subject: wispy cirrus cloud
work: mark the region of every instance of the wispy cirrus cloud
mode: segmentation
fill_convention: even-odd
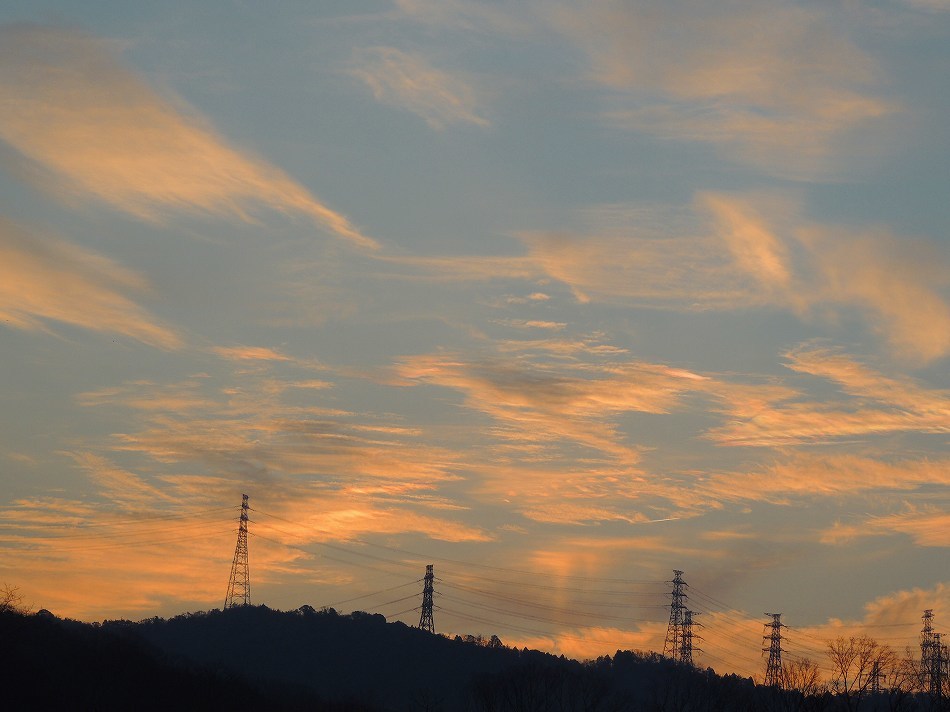
[[[618,106],[606,113],[614,125],[650,132],[663,137],[711,143],[728,154],[769,172],[801,178],[829,173],[840,156],[836,142],[897,110],[893,103],[874,95],[882,79],[874,61],[830,21],[833,10],[788,3],[739,0],[713,4],[689,0],[665,3],[661,5],[604,0],[581,7],[562,3],[543,13],[547,22],[588,56],[591,79],[615,92]]]
[[[811,282],[816,290],[813,307],[820,310],[824,305],[852,307],[862,312],[870,325],[888,341],[897,355],[911,363],[926,363],[950,354],[950,305],[946,296],[950,280],[950,259],[933,243],[912,237],[895,235],[883,230],[857,231],[807,226],[796,235],[811,257],[815,271]]]
[[[164,349],[176,349],[182,345],[182,338],[175,330],[137,304],[127,295],[148,293],[150,287],[144,277],[104,256],[62,240],[35,234],[20,226],[0,218],[0,319],[8,327],[46,330],[50,321],[101,332],[119,334]]]
[[[927,362],[950,352],[950,306],[944,293],[948,284],[946,256],[932,243],[910,237],[898,237],[876,229],[860,230],[839,228],[810,223],[794,216],[795,206],[783,205],[776,211],[774,202],[756,200],[754,196],[707,194],[700,199],[713,217],[715,229],[729,248],[738,267],[759,283],[762,300],[806,317],[813,313],[838,313],[848,308],[859,310],[873,328],[881,333],[897,354],[910,361]]]
[[[837,545],[846,544],[863,537],[900,534],[910,537],[917,546],[938,547],[950,547],[950,514],[943,508],[931,505],[920,506],[908,503],[902,511],[875,516],[869,516],[858,524],[847,524],[837,523],[822,534],[822,543]]]
[[[583,235],[560,232],[525,232],[517,235],[528,251],[528,257],[540,271],[569,286],[575,298],[582,302],[629,302],[660,307],[682,306],[701,309],[727,309],[756,298],[754,292],[743,284],[742,275],[731,262],[715,250],[716,245],[709,238],[684,236],[664,238],[644,236],[633,225],[627,234],[601,234]]]
[[[450,513],[466,509],[439,489],[459,479],[460,453],[425,442],[422,431],[386,414],[358,413],[324,405],[322,391],[333,389],[334,382],[310,378],[311,365],[264,347],[225,349],[222,358],[235,364],[233,377],[212,377],[202,374],[174,383],[134,382],[78,395],[80,407],[120,409],[128,413],[127,426],[99,446],[126,459],[137,458],[142,476],[165,483],[181,495],[194,483],[205,497],[227,498],[242,486],[254,488],[265,508],[301,525],[313,539],[345,538],[362,534],[430,531],[434,537],[452,541],[489,539],[480,528],[453,519]],[[87,454],[82,464],[93,466],[102,482],[114,480],[118,473]],[[314,511],[312,517],[297,506],[303,502]],[[245,367],[246,357],[253,357],[254,368]]]
[[[223,584],[227,566],[220,554],[234,545],[234,507],[205,511],[208,500],[201,496],[160,512],[134,496],[110,502],[111,506],[60,498],[17,499],[0,510],[0,521],[5,525],[2,540],[6,568],[11,569],[28,582],[23,591],[59,615],[91,620],[119,614],[130,616],[156,610],[171,601],[193,605],[197,602],[216,603],[223,599]],[[266,570],[285,553],[258,551],[258,566]],[[87,460],[80,454],[81,467],[97,470],[100,465],[115,473],[115,465]],[[102,481],[108,491],[119,482],[108,475],[110,482]],[[128,481],[129,472],[119,477]]]
[[[799,199],[777,193],[699,193],[689,210],[668,206],[645,210],[630,206],[604,205],[578,211],[580,225],[576,230],[519,232],[515,236],[525,249],[523,256],[383,257],[383,262],[394,270],[388,277],[400,278],[397,269],[413,273],[412,278],[443,282],[522,280],[538,285],[553,279],[567,286],[578,302],[617,304],[688,311],[740,311],[755,308],[785,310],[807,323],[836,324],[856,316],[902,360],[912,364],[929,363],[950,353],[950,261],[935,241],[894,234],[879,228],[844,227],[817,223],[803,216]],[[523,298],[506,303],[510,308],[529,303]]]
[[[848,498],[880,492],[911,492],[923,486],[950,486],[950,463],[945,460],[908,460],[886,461],[855,454],[822,454],[799,452],[751,472],[711,475],[693,487],[696,497],[713,501],[755,501],[787,505],[806,500],[834,498]]]
[[[612,419],[624,412],[664,413],[676,405],[683,394],[695,388],[706,377],[684,370],[644,363],[582,364],[551,364],[540,361],[491,359],[473,360],[450,354],[431,354],[403,359],[395,368],[396,374],[407,384],[434,384],[464,393],[467,407],[491,416],[500,426],[499,435],[515,444],[556,447],[558,443],[571,442],[631,464],[639,460],[638,450],[625,443]]]
[[[480,93],[471,80],[435,67],[421,54],[407,52],[393,47],[371,47],[355,51],[349,72],[370,87],[376,100],[387,105],[412,112],[423,118],[431,128],[441,130],[454,123],[466,123],[484,127],[491,124],[482,114]]]
[[[855,312],[888,343],[894,353],[908,362],[926,363],[950,354],[950,304],[947,297],[950,263],[935,243],[871,228],[863,230],[818,224],[801,217],[798,201],[775,195],[704,193],[697,196],[692,219],[684,219],[678,211],[669,210],[671,223],[681,232],[662,234],[650,219],[631,210],[626,225],[615,222],[616,206],[604,206],[608,219],[601,226],[596,215],[585,231],[519,233],[528,255],[512,259],[522,275],[529,276],[532,261],[542,272],[567,285],[580,302],[624,303],[673,309],[730,311],[752,308],[784,309],[807,321],[832,321]],[[431,269],[435,262],[418,266]],[[519,275],[509,266],[508,275]]]
[[[721,444],[748,446],[778,446],[814,442],[822,442],[900,432],[950,433],[950,394],[941,389],[928,389],[909,378],[891,379],[842,354],[821,349],[800,349],[789,353],[789,367],[794,370],[829,379],[842,385],[851,398],[818,401],[800,397],[758,402],[729,398],[725,409],[729,416],[726,423],[709,431],[706,436]]]
[[[93,197],[125,212],[147,220],[158,220],[164,211],[191,211],[250,221],[249,205],[258,205],[286,213],[309,216],[318,226],[362,248],[377,246],[345,217],[326,206],[280,169],[231,147],[203,119],[181,110],[120,64],[106,42],[73,30],[16,25],[0,28],[0,138],[26,159],[59,181],[62,189],[83,196]]]

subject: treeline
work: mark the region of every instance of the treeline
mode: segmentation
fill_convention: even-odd
[[[943,700],[919,691],[920,679],[880,679],[870,687],[861,665],[880,673],[882,645],[869,649],[863,639],[841,641],[839,653],[848,677],[830,686],[823,683],[814,664],[799,662],[785,669],[784,688],[763,686],[747,678],[672,663],[657,654],[625,651],[584,663],[533,650],[509,648],[496,636],[442,637],[367,613],[340,615],[332,610],[317,611],[307,606],[289,613],[251,606],[136,622],[114,621],[91,624],[8,611],[0,614],[2,708],[13,710],[54,709],[119,710],[185,709],[334,710],[509,712],[870,712],[942,712],[950,708]]]
[[[42,614],[31,615],[8,610],[0,612],[0,709],[11,711],[60,710],[132,710],[143,711],[242,709],[287,711],[322,710],[333,712],[357,711],[365,708],[328,701],[309,688],[271,684],[252,684],[226,668],[213,669],[184,659],[172,659],[161,650],[151,645],[134,630],[63,620]]]

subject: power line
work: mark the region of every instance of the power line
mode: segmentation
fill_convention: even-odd
[[[417,580],[377,591],[357,596],[347,599],[328,604],[325,606],[329,608],[374,596],[409,586],[418,584],[423,579],[417,579]]]
[[[602,619],[616,620],[632,622],[644,622],[648,620],[652,623],[652,619],[637,619],[626,617],[580,610],[573,608],[564,608],[534,601],[529,601],[495,592],[448,582],[439,579],[441,585],[450,589],[455,589],[529,607],[537,608],[564,615],[577,615]],[[665,608],[665,606],[656,605],[650,608]]]
[[[388,546],[357,538],[353,538],[349,540],[365,545],[415,557],[420,561],[431,560],[456,564],[466,567],[472,567],[530,576],[542,576],[550,579],[550,573],[546,572],[502,567],[474,562],[435,556],[428,554],[423,554],[395,547]],[[595,577],[576,575],[562,575],[558,578],[574,580],[615,583],[622,584],[658,584],[664,582],[653,580],[642,580],[602,577]],[[296,522],[253,508],[252,511],[296,525]]]

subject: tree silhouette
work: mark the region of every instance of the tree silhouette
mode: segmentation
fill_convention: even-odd
[[[19,588],[8,583],[5,583],[0,586],[0,612],[16,612],[25,613],[29,612],[29,607],[23,605],[23,597],[20,593]]]
[[[847,710],[857,711],[870,693],[874,679],[873,673],[880,671],[886,676],[894,667],[898,660],[894,652],[888,647],[867,636],[846,638],[839,637],[829,642],[827,653],[832,670],[831,689],[843,702]]]

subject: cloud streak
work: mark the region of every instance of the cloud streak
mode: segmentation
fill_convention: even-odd
[[[693,389],[704,377],[690,372],[658,365],[636,363],[597,365],[587,364],[557,365],[523,359],[516,362],[498,359],[468,360],[448,353],[405,358],[394,370],[408,384],[430,383],[465,393],[467,407],[489,415],[503,427],[497,434],[517,444],[532,446],[555,446],[559,443],[573,442],[631,465],[639,460],[638,450],[625,444],[611,419],[624,412],[665,413],[677,404],[682,394]]]
[[[148,292],[148,284],[142,276],[101,255],[61,240],[37,236],[0,217],[0,322],[9,327],[33,330],[47,330],[46,323],[52,321],[100,332],[119,334],[162,349],[177,349],[183,344],[180,335],[130,299],[126,294]]]
[[[626,226],[609,220],[600,228],[595,222],[588,232],[528,232],[517,235],[528,251],[526,256],[513,258],[507,272],[510,276],[530,276],[530,262],[552,278],[566,284],[581,303],[616,303],[683,310],[737,311],[752,308],[782,309],[806,321],[833,323],[858,313],[903,361],[925,364],[950,353],[950,306],[946,294],[950,264],[935,244],[918,238],[896,236],[882,230],[845,228],[814,223],[802,217],[797,202],[777,195],[706,193],[696,196],[693,220],[684,220],[668,210],[675,232],[661,234],[643,217],[632,213]],[[438,262],[418,262],[421,268],[434,269]],[[604,212],[609,216],[615,210],[607,205]]]
[[[59,180],[63,191],[96,198],[121,211],[146,220],[159,220],[163,211],[190,211],[251,221],[247,206],[256,204],[289,214],[306,215],[322,228],[360,248],[374,248],[377,243],[362,234],[349,220],[314,198],[309,191],[278,168],[228,146],[203,120],[185,113],[151,89],[140,78],[121,66],[106,42],[70,30],[31,26],[8,26],[0,29],[0,137],[26,159]]]
[[[829,379],[840,384],[853,398],[847,401],[817,401],[800,398],[792,401],[785,397],[773,402],[744,402],[734,398],[725,408],[731,417],[724,425],[711,429],[707,436],[721,444],[749,446],[778,446],[812,442],[828,442],[841,439],[902,432],[939,433],[950,432],[950,394],[940,389],[927,390],[910,378],[895,380],[877,373],[857,361],[827,350],[803,348],[789,353],[789,367],[794,370]]]
[[[607,119],[615,125],[639,130],[674,139],[706,142],[722,148],[724,153],[771,173],[802,177],[826,174],[833,169],[841,139],[896,111],[896,106],[871,94],[881,80],[873,61],[834,26],[828,10],[785,3],[738,0],[713,4],[692,0],[681,0],[660,5],[602,0],[582,9],[563,3],[545,17],[552,27],[588,56],[590,79],[615,92],[619,107],[606,112]]]
[[[465,123],[483,127],[489,126],[490,122],[481,115],[479,93],[471,82],[435,67],[422,55],[403,51],[393,47],[371,47],[355,51],[349,72],[367,85],[380,103],[417,114],[433,129],[442,130],[452,123]]]

